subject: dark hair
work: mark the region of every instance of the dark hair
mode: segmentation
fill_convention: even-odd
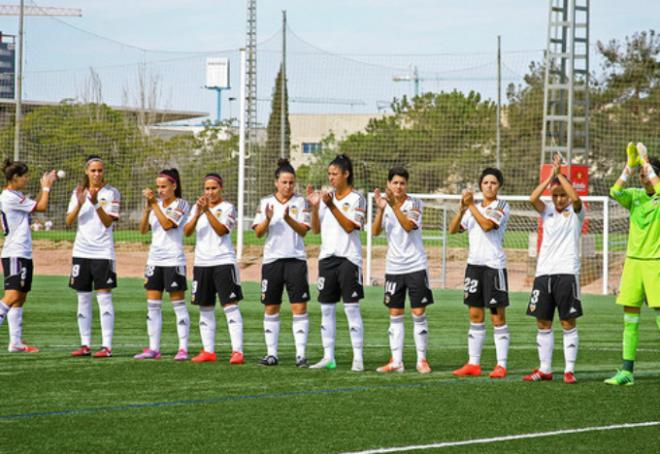
[[[404,178],[407,182],[409,178],[409,174],[408,171],[404,168],[400,166],[397,166],[390,169],[388,175],[388,181],[391,181],[395,176],[399,176]]]
[[[504,180],[503,174],[502,173],[499,169],[490,167],[485,169],[484,169],[480,177],[479,184],[480,187],[483,180],[486,176],[491,175],[495,177],[498,181],[500,187],[503,186]]]
[[[205,180],[210,178],[216,180],[219,184],[221,188],[223,187],[223,183],[224,183],[223,179],[218,173],[214,172],[209,172],[211,173],[206,174],[204,178],[204,182]]]
[[[294,167],[290,164],[289,160],[284,158],[280,158],[277,163],[277,167],[274,174],[276,180],[278,179],[281,173],[289,173],[294,175],[295,177],[295,171]]]
[[[2,165],[2,169],[4,174],[7,181],[9,181],[15,176],[21,176],[25,175],[28,171],[28,166],[24,163],[20,161],[13,161],[9,158],[6,158]]]
[[[352,186],[353,184],[353,167],[352,162],[349,157],[345,154],[338,154],[329,164],[328,166],[336,166],[340,168],[344,172],[349,172],[347,180],[348,184]]]
[[[649,156],[649,163],[653,169],[656,174],[656,175],[660,175],[660,159],[652,157]]]
[[[92,162],[97,161],[101,162],[103,165],[103,161],[102,158],[98,155],[90,155],[86,157],[85,162],[85,170]],[[83,188],[89,188],[90,184],[89,176],[85,173],[83,177]]]
[[[159,175],[169,177],[168,179],[174,179],[176,186],[174,191],[174,195],[178,198],[182,198],[182,189],[178,170],[175,167],[170,169],[165,169],[161,171]]]

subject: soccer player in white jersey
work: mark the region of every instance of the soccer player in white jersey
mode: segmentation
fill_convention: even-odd
[[[203,184],[204,193],[198,198],[191,212],[189,220],[184,227],[186,237],[196,233],[196,241],[192,288],[192,304],[199,306],[199,324],[203,350],[191,360],[196,363],[216,361],[215,344],[216,320],[215,316],[216,294],[219,299],[226,317],[232,348],[229,364],[243,364],[243,322],[238,304],[243,298],[235,252],[230,235],[236,223],[236,214],[234,206],[222,198],[223,180],[218,173],[209,173],[204,177]]]
[[[182,189],[178,171],[174,168],[162,170],[156,179],[157,199],[152,188],[143,189],[143,196],[146,200],[145,208],[140,224],[140,233],[145,234],[151,229],[152,239],[145,271],[145,285],[148,309],[147,316],[147,329],[150,346],[134,356],[135,360],[160,359],[160,340],[162,328],[162,306],[163,290],[168,292],[176,316],[177,332],[179,340],[179,347],[174,359],[178,361],[188,360],[189,315],[184,298],[187,287],[186,274],[186,261],[183,245],[183,228],[189,213],[189,203],[182,198]]]
[[[4,294],[0,302],[0,326],[7,317],[10,338],[7,350],[12,353],[18,352],[35,353],[39,351],[37,347],[26,345],[22,339],[22,320],[23,308],[30,290],[33,276],[32,243],[30,221],[32,212],[43,212],[47,209],[50,189],[56,179],[55,171],[45,173],[40,180],[41,190],[36,202],[23,194],[29,180],[28,167],[25,163],[6,159],[1,167],[7,183],[0,196],[0,203],[2,227],[5,238],[1,253],[4,276]]]
[[[580,267],[579,244],[585,213],[580,198],[566,177],[560,172],[561,159],[558,154],[554,160],[552,174],[537,186],[530,196],[530,201],[543,220],[543,237],[537,262],[536,275],[528,307],[527,314],[536,318],[538,331],[536,336],[540,366],[531,373],[523,377],[523,381],[539,381],[552,380],[552,361],[554,342],[552,327],[555,309],[557,309],[563,330],[563,340],[565,363],[564,382],[568,384],[576,383],[574,372],[579,340],[576,324],[576,318],[582,315],[580,296],[579,271]],[[549,185],[552,192],[552,203],[543,202],[540,197]]]
[[[273,366],[278,364],[278,340],[280,329],[280,311],[285,285],[293,314],[292,328],[296,352],[296,366],[300,368],[308,367],[306,356],[306,348],[309,326],[307,306],[310,296],[304,238],[311,225],[308,204],[305,198],[295,193],[295,170],[287,159],[279,159],[275,173],[275,193],[261,200],[252,226],[258,238],[266,235],[263,257],[261,287],[261,301],[265,308],[263,324],[267,353],[258,363],[265,366]]]
[[[403,356],[404,338],[404,312],[406,292],[409,296],[414,326],[414,337],[417,353],[417,371],[424,374],[432,372],[426,357],[428,341],[428,324],[425,312],[426,306],[433,304],[433,295],[429,287],[427,271],[428,265],[422,239],[422,204],[420,200],[407,195],[408,171],[401,167],[393,167],[388,174],[388,183],[385,198],[378,188],[374,190],[377,209],[371,232],[375,237],[385,228],[388,244],[386,267],[384,304],[389,308],[390,319],[389,336],[391,351],[391,359],[389,363],[377,369],[379,373],[404,372]]]
[[[500,170],[495,168],[487,168],[482,173],[480,179],[480,187],[483,199],[480,203],[475,203],[473,191],[469,190],[463,191],[459,209],[450,223],[449,232],[453,234],[458,232],[469,231],[469,252],[464,282],[464,304],[469,307],[470,327],[468,333],[468,344],[469,362],[452,373],[456,376],[476,376],[481,374],[480,360],[486,334],[485,321],[485,307],[490,310],[494,330],[497,364],[489,376],[493,378],[506,378],[506,372],[509,343],[509,332],[505,316],[505,309],[509,304],[507,283],[506,258],[503,248],[503,240],[510,211],[507,201],[497,199],[498,192],[503,183],[503,176]]]
[[[329,183],[333,188],[333,192],[315,191],[309,185],[307,189],[307,197],[311,207],[311,225],[314,233],[321,233],[321,248],[319,258],[319,275],[317,283],[322,314],[321,332],[324,355],[322,360],[309,367],[332,369],[336,368],[335,355],[336,320],[336,303],[343,299],[345,313],[347,317],[353,352],[352,371],[363,371],[363,324],[358,301],[364,297],[362,278],[362,256],[360,232],[364,224],[366,205],[364,197],[353,189],[353,168],[351,160],[345,154],[339,154],[330,163],[327,171]]]
[[[99,156],[89,156],[85,163],[85,172],[82,185],[78,185],[72,192],[66,215],[66,224],[71,225],[77,220],[77,230],[72,253],[72,265],[69,286],[76,291],[78,300],[77,317],[81,341],[81,346],[70,354],[75,357],[91,356],[92,306],[92,290],[95,290],[99,309],[102,337],[102,348],[94,353],[94,357],[111,357],[114,325],[114,307],[112,301],[112,289],[117,286],[117,278],[115,270],[115,250],[113,238],[113,223],[119,218],[120,194],[118,190],[105,182],[105,165]]]

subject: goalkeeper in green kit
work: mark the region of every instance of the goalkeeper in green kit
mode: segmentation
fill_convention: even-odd
[[[623,366],[612,378],[606,379],[605,383],[615,385],[630,385],[634,384],[633,371],[639,337],[639,325],[641,308],[645,300],[649,307],[655,309],[656,321],[660,329],[660,177],[660,160],[649,157],[645,146],[640,142],[636,146],[631,142],[627,148],[628,160],[623,172],[610,191],[610,196],[621,205],[630,211],[630,222],[626,256],[617,304],[624,306]],[[637,167],[639,170],[639,177],[643,187],[624,189],[628,179]]]

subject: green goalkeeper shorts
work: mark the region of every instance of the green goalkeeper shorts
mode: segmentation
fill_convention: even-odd
[[[645,299],[649,307],[660,309],[660,260],[642,260],[626,258],[624,265],[620,288],[620,292],[616,304],[633,307],[641,307]]]

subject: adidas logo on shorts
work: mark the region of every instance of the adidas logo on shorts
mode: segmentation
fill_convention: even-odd
[[[232,292],[229,297],[230,298],[235,298],[236,296],[237,295],[233,292]]]
[[[111,278],[109,278],[106,283],[108,284],[112,284],[113,283],[113,279]]]
[[[177,288],[178,286],[179,285],[175,282],[174,281],[171,285],[172,288]]]
[[[351,296],[354,297],[358,297],[358,293],[357,292],[353,292]]]
[[[307,298],[308,297],[307,293],[303,293],[302,298]]]
[[[421,301],[421,303],[427,303],[428,301],[428,300],[425,296]]]

